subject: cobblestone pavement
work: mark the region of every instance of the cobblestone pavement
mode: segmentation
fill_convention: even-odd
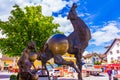
[[[83,80],[108,80],[108,75],[104,73],[102,73],[98,76],[94,76],[84,77]],[[1,72],[0,73],[0,80],[9,80],[10,75],[15,74],[15,73]],[[66,77],[68,78],[62,77],[60,77],[56,80],[78,80],[76,79],[75,79],[71,77]],[[48,80],[48,79],[44,77],[40,77],[39,80]]]

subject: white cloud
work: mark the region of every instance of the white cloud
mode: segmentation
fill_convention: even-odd
[[[99,28],[99,29],[95,31],[97,32],[92,33],[92,39],[95,41],[90,43],[92,44],[99,45],[105,44],[105,43],[110,41],[116,38],[120,38],[120,35],[117,33],[120,33],[120,27],[118,27],[119,23],[120,22],[112,21],[110,22],[106,25],[103,26],[103,28]]]
[[[10,11],[14,8],[12,7],[16,4],[20,5],[21,8],[23,8],[27,5],[28,5],[32,4],[30,3],[26,0],[0,0],[0,5],[1,3],[0,8],[0,19],[3,21],[7,21],[9,16],[10,16]]]
[[[6,38],[6,35],[2,35],[2,32],[0,30],[0,38]]]
[[[71,7],[73,3],[76,3],[80,0],[74,0],[67,2],[68,1],[59,0],[55,1],[57,0],[0,0],[0,5],[1,3],[0,8],[0,19],[3,21],[7,21],[9,16],[10,16],[10,12],[13,8],[14,5],[17,4],[23,9],[26,5],[27,6],[35,5],[33,6],[37,5],[41,5],[42,7],[42,11],[43,15],[51,16],[52,14],[52,12],[57,12],[62,9],[67,5],[69,5]],[[56,22],[60,24],[59,30],[63,32],[65,32],[66,35],[70,34],[68,33],[70,32],[74,31],[73,30],[72,24],[71,24],[69,20],[68,21],[66,17],[64,17],[64,18],[60,16],[57,17],[56,16],[54,22]],[[82,13],[81,16],[84,16]]]
[[[70,6],[71,7],[73,3],[75,3],[80,4],[76,2],[80,1],[78,0],[70,0],[68,6]]]
[[[63,17],[59,16],[58,17],[54,17],[54,21],[55,23],[59,23],[60,25],[60,27],[58,29],[63,32],[67,35],[68,35],[68,32],[72,32],[73,30],[73,28],[71,23],[68,19],[67,21],[67,17]]]
[[[77,16],[81,17],[84,17],[86,15],[82,13]]]
[[[41,1],[42,9],[44,11],[42,11],[44,15],[52,15],[52,12],[56,12],[60,10],[68,4],[68,2],[60,0],[55,1],[57,0],[43,0]]]
[[[88,51],[84,51],[83,56],[87,55],[88,54],[90,53]]]
[[[55,1],[57,0],[0,0],[0,4],[3,4],[1,5],[0,6],[0,13],[1,11],[0,15],[0,19],[4,21],[6,21],[10,15],[10,11],[12,10],[14,5],[17,4],[23,9],[26,5],[27,6],[35,5],[33,6],[37,5],[41,5],[42,7],[42,11],[43,15],[51,16],[52,14],[52,12],[57,12],[62,9],[67,5],[69,5],[71,7],[73,3],[76,3],[80,0],[74,0],[67,2],[68,1],[59,0]],[[57,18],[56,16],[54,22],[56,22],[60,24],[60,27],[58,29],[63,32],[67,35],[73,31],[73,29],[72,25],[69,20],[66,19],[68,18],[59,16]],[[84,14],[80,14],[80,16],[84,16]],[[86,13],[85,15],[87,15]]]
[[[10,12],[12,8],[11,4],[12,6],[13,4],[14,3],[8,0],[0,0],[0,19],[4,21],[6,21],[9,15],[10,15]]]
[[[10,12],[15,4],[17,4],[22,8],[26,7],[24,6],[28,6],[35,5],[33,6],[37,5],[41,5],[42,7],[42,11],[44,15],[51,16],[52,14],[52,12],[56,12],[60,10],[68,4],[70,4],[68,2],[60,0],[56,1],[57,0],[0,0],[0,5],[1,3],[0,8],[0,19],[3,19],[1,20],[6,21],[8,17],[9,15],[10,17]]]

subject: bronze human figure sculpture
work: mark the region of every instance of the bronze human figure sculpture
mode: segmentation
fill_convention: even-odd
[[[37,71],[34,65],[34,61],[36,60],[38,56],[37,57],[37,52],[35,43],[32,41],[30,42],[29,42],[27,46],[24,50],[22,55],[18,61],[18,65],[19,69],[18,78],[17,76],[18,80],[38,80],[38,76],[36,74]],[[33,66],[35,70],[31,70],[31,67]]]
[[[69,44],[69,48],[68,53],[73,54],[74,54],[76,59],[76,63],[80,71],[80,73],[78,75],[78,79],[81,80],[82,80],[82,64],[81,57],[82,59],[82,54],[84,51],[84,50],[88,45],[88,43],[91,38],[91,34],[89,29],[85,23],[78,17],[76,11],[75,10],[77,7],[76,3],[75,5],[74,3],[67,17],[71,22],[73,26],[74,30],[68,37]]]

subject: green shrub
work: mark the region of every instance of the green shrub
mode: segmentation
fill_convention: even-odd
[[[17,76],[15,75],[11,75],[10,78],[10,80],[17,80]]]
[[[101,65],[101,62],[94,62],[94,65]]]

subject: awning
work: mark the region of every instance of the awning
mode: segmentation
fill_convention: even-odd
[[[115,68],[120,67],[120,64],[116,64],[114,63],[112,64],[107,64],[106,67],[117,67]]]

